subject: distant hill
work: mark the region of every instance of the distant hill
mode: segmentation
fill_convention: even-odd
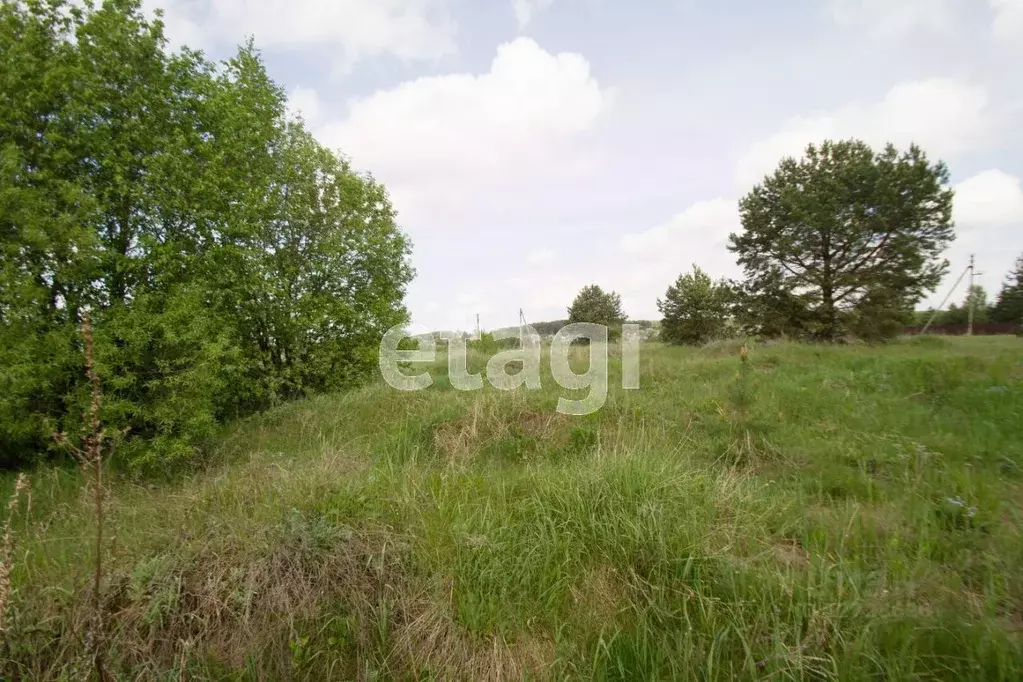
[[[567,320],[556,320],[552,321],[545,321],[530,323],[530,326],[539,334],[543,337],[549,337],[554,335],[570,322]],[[629,320],[628,324],[637,324],[644,330],[651,330],[659,327],[659,321],[641,320]],[[514,326],[500,329],[494,331],[517,331],[518,327]]]
[[[570,322],[566,320],[555,320],[530,323],[530,325],[541,337],[548,338],[553,336]],[[660,321],[642,320],[629,320],[628,324],[638,324],[645,333],[642,338],[649,338],[660,326]],[[518,333],[519,326],[509,326],[489,331],[490,334]],[[455,333],[467,338],[471,338],[472,333],[463,331]],[[440,340],[442,331],[433,331],[434,337]]]

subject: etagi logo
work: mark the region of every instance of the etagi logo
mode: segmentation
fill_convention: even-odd
[[[602,325],[586,323],[574,323],[564,327],[551,339],[549,355],[551,374],[560,387],[570,390],[590,389],[588,395],[582,400],[559,398],[557,413],[580,416],[596,412],[605,404],[608,390],[608,328]],[[436,362],[436,343],[433,335],[421,326],[411,329],[395,326],[384,335],[380,345],[379,364],[383,378],[390,386],[401,391],[416,391],[426,389],[434,383],[429,372],[412,375],[402,374],[400,364],[432,363]],[[519,339],[519,347],[496,353],[487,363],[486,378],[495,389],[510,391],[522,386],[535,390],[541,388],[540,368],[542,355],[540,335],[528,325],[516,330],[500,330],[494,333],[495,340]],[[460,334],[444,333],[440,336],[448,345],[448,375],[453,387],[461,391],[480,390],[484,384],[482,374],[468,374],[466,354],[466,339]],[[627,324],[623,326],[621,339],[622,385],[625,390],[639,390],[639,353],[641,334],[639,326]],[[581,374],[573,372],[570,362],[573,341],[588,340],[589,364],[587,371]],[[399,350],[399,345],[405,337],[419,341],[418,350]],[[511,362],[521,366],[521,371],[510,375],[505,369]]]

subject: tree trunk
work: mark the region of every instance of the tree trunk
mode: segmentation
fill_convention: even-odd
[[[822,321],[822,327],[820,333],[821,339],[829,341],[834,341],[838,334],[837,312],[835,307],[834,294],[830,281],[822,285],[822,303],[821,307]]]

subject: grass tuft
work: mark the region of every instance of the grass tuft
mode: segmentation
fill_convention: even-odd
[[[104,577],[100,592],[108,673],[123,679],[911,679],[1017,680],[1023,664],[1023,378],[1019,338],[908,340],[881,347],[722,343],[696,350],[644,345],[640,391],[611,390],[605,409],[583,418],[556,415],[557,397],[577,397],[543,376],[543,390],[455,392],[436,363],[437,385],[422,393],[400,394],[381,384],[295,403],[229,426],[218,440],[219,464],[172,481],[106,480]],[[87,472],[45,468],[33,473],[33,502],[3,518],[19,542],[2,564],[10,575],[2,675],[7,679],[65,680],[84,671],[90,607],[94,499],[81,493]],[[14,476],[0,479],[0,494],[11,497],[19,486]]]

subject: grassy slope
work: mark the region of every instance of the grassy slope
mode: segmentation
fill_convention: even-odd
[[[752,376],[740,377],[735,343],[697,350],[644,346],[641,391],[623,392],[614,360],[607,407],[583,419],[556,416],[553,408],[564,391],[547,378],[542,392],[452,391],[442,375],[430,391],[402,395],[383,385],[294,404],[231,427],[219,447],[230,463],[171,485],[116,484],[111,492],[106,606],[112,666],[130,678],[230,677],[244,679],[464,678],[729,679],[737,677],[1014,679],[1023,667],[1023,343],[1015,337],[906,341],[883,348],[770,345],[752,349]],[[86,665],[81,656],[91,555],[88,503],[77,474],[48,470],[34,474],[31,513],[15,518],[14,592],[9,610],[8,673],[50,679]]]

